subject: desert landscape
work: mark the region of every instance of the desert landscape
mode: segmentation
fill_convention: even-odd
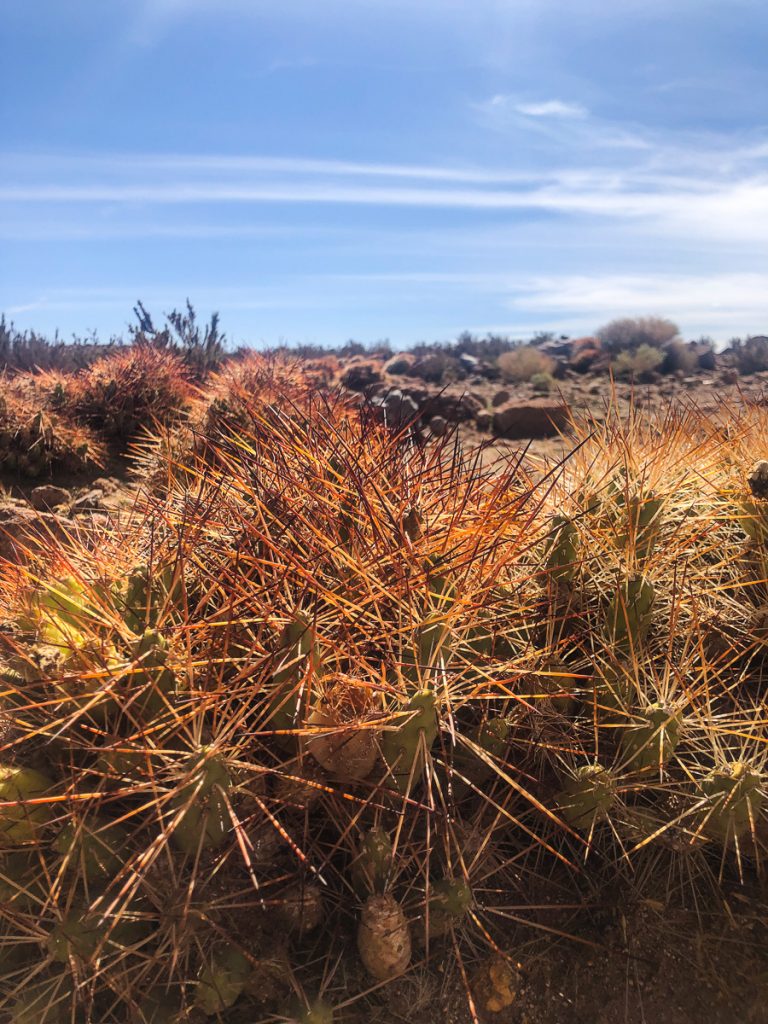
[[[107,349],[51,345],[5,326],[0,435],[2,749],[0,820],[0,1014],[12,1024],[225,1022],[599,1024],[766,1021],[768,813],[765,699],[768,650],[768,340],[757,335],[723,348],[681,341],[674,325],[654,317],[613,322],[590,338],[479,339],[396,352],[351,344],[334,351],[225,351],[214,322],[203,327],[188,318],[140,325],[127,343]]]

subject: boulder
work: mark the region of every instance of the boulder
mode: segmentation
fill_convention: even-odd
[[[381,373],[377,366],[369,362],[360,362],[349,365],[341,377],[341,384],[352,391],[363,392],[374,385],[381,382]]]
[[[429,420],[429,429],[433,436],[440,437],[446,433],[448,426],[446,419],[442,416],[436,415]]]
[[[602,354],[601,344],[599,338],[588,336],[576,339],[572,342],[571,351],[568,363],[570,369],[578,373],[587,373]]]
[[[70,510],[72,515],[104,511],[104,494],[102,490],[98,489],[93,489],[81,495],[72,502]]]
[[[51,535],[62,532],[63,523],[61,519],[52,513],[35,511],[30,508],[15,506],[0,507],[0,558],[14,562],[24,562],[27,550],[39,550],[49,545]]]
[[[473,419],[478,411],[483,407],[483,403],[470,393],[464,392],[458,394],[444,391],[433,394],[427,394],[408,391],[410,395],[418,402],[422,418],[428,420],[435,416],[443,417],[448,423],[455,423],[466,422]]]
[[[510,401],[499,407],[493,412],[492,429],[496,436],[508,439],[535,439],[555,436],[567,425],[569,414],[569,406],[561,400],[549,398],[533,398],[525,400]]]
[[[493,417],[491,412],[486,409],[482,409],[477,414],[475,418],[475,425],[477,430],[483,432],[490,431]]]
[[[508,402],[511,398],[510,391],[502,389],[495,393],[491,401],[491,405],[495,408]]]
[[[49,510],[69,503],[71,499],[70,492],[65,488],[50,484],[34,487],[30,493],[29,500],[32,507],[38,510]]]
[[[387,363],[384,367],[385,372],[391,375],[407,375],[414,361],[414,357],[409,354],[403,353],[397,355]]]
[[[455,360],[443,354],[434,353],[417,359],[406,372],[408,376],[417,377],[427,382],[440,383],[447,369],[456,364]]]
[[[404,428],[408,424],[419,419],[419,406],[417,402],[409,393],[405,393],[399,389],[393,389],[385,393],[375,396],[371,402],[371,407],[379,420],[383,421],[388,427],[398,431]]]

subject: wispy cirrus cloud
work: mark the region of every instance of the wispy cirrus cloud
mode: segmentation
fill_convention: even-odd
[[[585,119],[589,114],[588,110],[583,104],[572,102],[567,102],[557,99],[553,99],[541,102],[520,102],[515,105],[517,112],[527,117],[536,117],[576,119]],[[498,95],[492,99],[491,103],[499,103],[503,105],[507,102],[507,97]]]
[[[240,157],[137,157],[135,161],[95,159],[93,166],[80,157],[73,168],[62,161],[49,180],[48,174],[0,177],[0,204],[11,206],[87,205],[145,207],[318,206],[390,208],[519,214],[602,220],[632,224],[634,229],[663,236],[723,242],[755,241],[768,235],[768,172],[754,173],[754,154],[749,165],[724,174],[716,168],[709,174],[686,175],[639,167],[604,169],[589,166],[510,174],[501,170],[371,164]]]

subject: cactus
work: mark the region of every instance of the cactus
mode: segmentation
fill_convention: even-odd
[[[755,822],[765,803],[761,773],[743,761],[734,761],[713,770],[701,784],[701,790],[706,802],[698,813],[701,827],[708,836],[724,843],[735,842],[754,832]]]
[[[559,582],[566,583],[572,581],[578,569],[579,547],[579,534],[578,529],[572,521],[564,516],[557,515],[553,517],[552,524],[554,532],[547,545],[545,553],[545,563],[549,576]]]
[[[445,878],[435,883],[432,887],[432,892],[426,917],[428,935],[430,939],[443,937],[450,931],[451,927],[462,919],[472,902],[472,893],[468,884],[462,879]]]
[[[125,854],[129,833],[123,825],[109,823],[108,819],[94,816],[87,823],[73,820],[67,823],[59,834],[54,844],[55,848],[65,859],[67,870],[80,872],[90,883],[108,879],[116,873],[125,861]]]
[[[385,888],[392,868],[394,853],[390,838],[382,828],[374,827],[364,834],[360,842],[358,855],[352,865],[352,875],[353,883],[359,895],[372,894],[381,894]]]
[[[574,828],[584,831],[591,831],[595,824],[604,818],[615,804],[617,798],[615,778],[609,770],[598,764],[580,766],[567,781],[557,799],[558,807],[565,821]]]
[[[418,773],[426,752],[428,752],[437,737],[438,724],[435,693],[429,690],[423,690],[412,697],[407,709],[408,715],[397,729],[385,731],[382,742],[382,752],[395,786],[402,793],[407,792]]]
[[[624,730],[621,741],[621,752],[629,768],[634,770],[659,769],[670,760],[679,742],[682,720],[680,713],[660,703],[653,703],[641,714],[641,723],[633,724]]]
[[[320,672],[321,662],[319,649],[315,641],[314,631],[303,615],[297,614],[284,628],[279,639],[276,656],[277,665],[272,675],[272,698],[270,703],[268,721],[271,729],[281,731],[296,730],[300,724],[301,698],[300,686],[308,665],[315,676]]]
[[[402,909],[391,895],[384,894],[369,897],[362,910],[357,937],[358,949],[364,965],[372,977],[379,981],[388,981],[402,974],[410,963],[412,947],[408,924]]]
[[[46,776],[34,769],[5,765],[0,767],[0,847],[18,846],[38,839],[41,830],[51,818],[51,808],[44,801],[45,794],[51,791],[52,783]]]
[[[609,605],[606,618],[606,629],[608,638],[618,652],[636,651],[645,639],[651,624],[653,608],[655,601],[655,589],[651,581],[638,573],[629,577],[616,591]]]
[[[174,795],[169,816],[172,821],[172,839],[182,852],[194,857],[200,849],[216,849],[228,840],[231,828],[228,794],[231,788],[231,780],[225,764],[221,757],[203,749],[199,755],[191,760],[187,767],[192,779]]]
[[[251,971],[248,959],[237,947],[229,942],[214,949],[201,971],[196,982],[195,1004],[206,1016],[215,1016],[232,1007],[243,992]]]

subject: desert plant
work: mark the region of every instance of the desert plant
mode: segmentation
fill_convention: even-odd
[[[498,356],[497,363],[504,379],[514,382],[520,382],[531,381],[534,376],[551,375],[555,368],[555,362],[552,358],[531,345],[521,345]]]
[[[622,350],[617,353],[612,363],[613,372],[618,376],[635,376],[641,379],[647,377],[659,368],[664,360],[664,353],[657,348],[644,344],[635,350],[631,349]]]
[[[178,419],[192,399],[193,390],[183,364],[174,353],[146,345],[136,344],[130,348],[100,360],[87,369],[66,381],[57,397],[57,407],[74,419],[103,433],[106,437],[124,442],[135,436],[141,428],[171,422]]]
[[[761,406],[726,414],[740,440],[730,445],[718,420],[688,410],[574,422],[577,450],[561,464],[488,470],[446,440],[410,449],[341,393],[308,388],[277,360],[258,364],[263,395],[240,395],[237,423],[219,424],[142,510],[105,526],[97,541],[66,532],[26,567],[0,563],[3,683],[0,752],[0,951],[0,1000],[13,1021],[90,1018],[108,1024],[198,1015],[216,1018],[331,1020],[326,969],[365,970],[378,986],[410,970],[437,946],[454,958],[472,1001],[470,976],[486,980],[488,1005],[509,1006],[515,976],[496,960],[512,958],[505,925],[530,900],[534,927],[541,905],[604,903],[612,889],[647,901],[692,899],[698,912],[721,904],[726,885],[752,881],[765,853],[766,791],[764,702],[766,643],[753,623],[765,583],[763,534],[747,535],[743,520],[763,521],[767,473],[737,464],[768,435],[768,415]]]
[[[219,329],[219,313],[212,313],[209,323],[202,329],[193,306],[187,298],[185,312],[174,310],[165,315],[166,325],[162,328],[156,327],[150,314],[140,300],[134,308],[137,326],[131,326],[129,330],[133,343],[171,351],[180,357],[191,375],[198,380],[204,379],[209,373],[219,368],[224,360],[226,337]]]
[[[615,319],[595,332],[605,350],[614,354],[627,349],[638,349],[643,345],[654,349],[663,348],[679,336],[679,329],[675,323],[667,319],[655,316]]]

